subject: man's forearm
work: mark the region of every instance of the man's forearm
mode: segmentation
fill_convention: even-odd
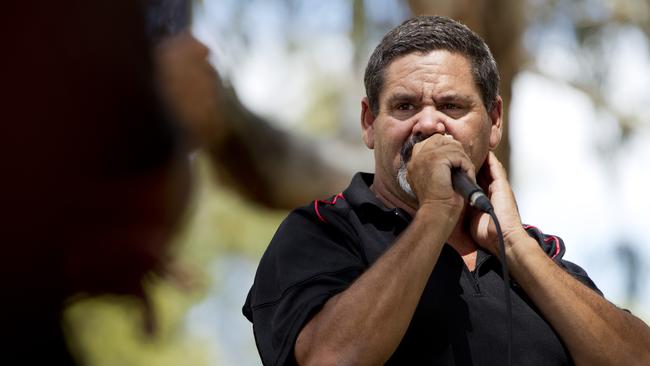
[[[384,363],[392,354],[399,344],[409,325],[415,309],[434,266],[437,261],[443,245],[454,225],[450,220],[450,216],[441,214],[440,210],[434,211],[421,209],[416,215],[412,223],[388,251],[347,289],[329,300],[318,314],[308,322],[299,335],[295,347],[295,354],[299,364],[350,364],[359,365]]]
[[[639,319],[615,306],[568,274],[542,252],[535,241],[526,235],[515,239],[507,253],[508,263],[515,278],[563,340],[577,365],[650,365],[650,328]]]

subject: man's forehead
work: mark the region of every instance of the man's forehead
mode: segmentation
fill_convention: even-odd
[[[459,53],[452,52],[445,50],[434,50],[426,53],[420,52],[415,52],[403,55],[396,58],[387,66],[384,76],[385,80],[389,80],[391,75],[399,77],[417,70],[419,68],[431,71],[449,73],[471,77],[471,62],[467,57]]]
[[[444,84],[447,88],[438,96],[446,99],[459,98],[469,98],[469,94],[479,93],[475,83],[470,60],[464,55],[443,50],[435,50],[427,53],[420,52],[407,54],[393,60],[385,70],[382,94],[392,99],[396,97],[407,97],[407,94],[412,94],[411,86],[420,87],[419,83]]]

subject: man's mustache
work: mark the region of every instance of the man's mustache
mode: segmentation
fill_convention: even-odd
[[[402,147],[400,153],[403,164],[407,164],[411,157],[413,148],[415,144],[424,140],[428,137],[421,134],[414,134],[416,135],[411,135]]]

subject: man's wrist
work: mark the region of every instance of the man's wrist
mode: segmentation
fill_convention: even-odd
[[[443,202],[429,201],[419,205],[415,215],[426,217],[424,218],[435,220],[439,222],[446,219],[454,224],[456,223],[460,215],[462,208],[459,208],[452,204],[447,203]]]
[[[508,257],[509,261],[523,258],[536,250],[541,250],[536,240],[528,235],[528,234],[522,226],[521,230],[517,230],[513,232],[509,233],[504,236],[506,255]]]
[[[522,225],[514,230],[506,230],[504,233],[504,240],[506,247],[511,247],[520,242],[530,238],[530,237]]]
[[[447,235],[443,239],[444,241],[451,232],[451,230],[455,227],[460,215],[460,210],[451,205],[435,202],[429,202],[419,206],[415,214],[414,221],[420,222],[425,224],[427,228],[438,232],[448,232]]]

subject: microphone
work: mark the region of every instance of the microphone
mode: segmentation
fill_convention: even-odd
[[[457,167],[451,169],[451,173],[452,185],[455,191],[461,195],[472,206],[484,212],[489,213],[489,211],[493,210],[491,203],[485,194],[479,186],[470,180],[466,173],[461,168]]]

